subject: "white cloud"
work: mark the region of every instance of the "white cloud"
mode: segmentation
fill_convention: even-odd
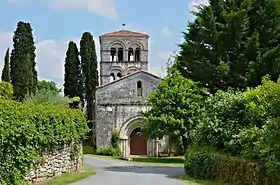
[[[166,69],[165,71],[165,67],[155,66],[151,66],[151,64],[148,68],[148,71],[153,74],[158,76],[164,78],[166,74],[165,73]]]
[[[197,8],[195,6],[206,4],[208,3],[208,0],[191,0],[189,4],[189,10],[192,11],[197,11]]]
[[[108,18],[116,20],[118,17],[118,15],[115,4],[115,0],[48,0],[48,2],[47,4],[52,8],[62,10],[69,10],[86,11],[93,12],[99,14]]]
[[[166,61],[167,62],[170,57],[171,55],[172,57],[172,52],[170,51],[161,51],[157,53],[157,56],[162,60]]]
[[[43,40],[36,43],[36,67],[39,76],[39,80],[51,80],[56,82],[59,88],[63,88],[64,78],[64,62],[67,48],[68,44],[71,40],[75,41],[79,49],[79,44],[80,38],[66,38],[58,40],[51,39]],[[3,67],[3,61],[6,49],[12,46],[12,38],[13,32],[0,32],[0,66],[1,72]],[[95,39],[96,47],[96,51],[98,55],[99,52],[99,43],[97,39]],[[99,55],[98,58],[99,61]]]
[[[168,27],[164,27],[161,29],[161,33],[166,37],[172,37],[173,35],[173,34],[169,29]]]

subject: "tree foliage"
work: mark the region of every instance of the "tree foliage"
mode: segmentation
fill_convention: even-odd
[[[4,60],[4,67],[2,72],[2,76],[1,77],[2,81],[9,82],[11,82],[10,71],[10,52],[9,47],[6,51],[5,57]]]
[[[50,81],[42,80],[43,81],[38,81],[37,88],[37,92],[49,91],[51,93],[55,94],[55,95],[60,93],[61,91],[62,90],[57,87],[55,82],[54,81]]]
[[[93,37],[89,32],[85,32],[82,36],[80,43],[80,51],[82,67],[83,75],[85,86],[86,93],[87,107],[87,119],[91,121],[93,121],[95,117],[94,115],[94,111],[95,95],[96,88],[98,85],[98,76],[97,63],[97,59],[95,47],[95,43]]]
[[[6,100],[0,100],[0,136],[1,140],[0,145],[0,184],[10,184],[17,185],[24,184],[23,180],[27,175],[32,164],[38,162],[39,152],[42,150],[61,145],[70,143],[72,140],[79,142],[84,138],[88,130],[85,118],[83,114],[80,110],[67,109],[52,105],[46,104],[21,103],[16,101]]]
[[[240,1],[234,0],[210,0],[208,5],[200,6],[199,11],[193,13],[196,17],[194,21],[188,24],[188,31],[184,33],[185,42],[180,45],[181,49],[179,60],[180,70],[184,76],[193,80],[201,82],[203,85],[210,88],[213,93],[220,89],[225,90],[229,87],[238,88],[253,87],[261,84],[261,77],[267,74],[271,75],[272,80],[276,81],[280,73],[280,18],[280,0],[244,0]]]
[[[13,88],[12,84],[11,84],[8,82],[3,81],[1,82],[0,83],[0,100],[5,99],[12,99],[13,93]]]
[[[178,138],[178,140],[183,146],[185,149],[190,144],[190,140],[189,136],[190,132],[198,123],[201,117],[201,114],[205,97],[204,96],[204,89],[201,89],[196,83],[191,80],[184,78],[181,73],[171,66],[168,70],[167,75],[163,80],[161,80],[156,90],[150,93],[148,99],[148,104],[152,108],[147,112],[143,113],[146,120],[146,127],[145,129],[149,136],[154,139],[159,138],[160,140],[164,136],[169,136]]]
[[[83,91],[84,93],[83,86],[82,78],[81,69],[81,65],[79,57],[79,52],[76,44],[74,41],[70,41],[68,45],[68,49],[66,53],[65,63],[64,65],[65,69],[64,82],[64,95],[69,97],[72,98],[76,96],[82,97]]]
[[[35,62],[35,49],[32,31],[31,24],[20,21],[17,25],[16,31],[14,32],[13,43],[14,41],[13,48],[11,54],[11,82],[13,85],[15,98],[18,99],[23,100],[26,95],[30,94],[35,93],[37,84],[37,72],[35,68],[36,63]]]

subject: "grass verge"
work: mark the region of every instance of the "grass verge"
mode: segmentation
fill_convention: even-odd
[[[41,185],[67,185],[71,183],[76,182],[83,179],[95,174],[95,173],[92,167],[86,166],[84,168],[84,172],[77,173],[79,172],[71,173],[66,173],[56,177],[55,178],[48,181],[42,183]]]
[[[183,181],[185,184],[190,185],[226,185],[228,184],[217,182],[205,180],[201,180],[192,178],[186,175],[180,175],[175,177]]]

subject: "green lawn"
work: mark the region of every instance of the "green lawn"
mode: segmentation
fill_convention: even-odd
[[[226,185],[228,184],[217,182],[204,180],[200,180],[189,177],[186,175],[182,175],[175,177],[183,181],[183,183],[184,181],[186,185]]]
[[[84,168],[84,172],[78,173],[79,172],[71,173],[66,173],[56,177],[53,179],[42,183],[41,185],[67,185],[71,183],[76,182],[90,176],[95,174],[94,169],[88,166],[85,166]]]

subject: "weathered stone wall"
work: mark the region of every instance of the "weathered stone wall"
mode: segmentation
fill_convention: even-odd
[[[36,164],[31,167],[31,171],[25,180],[29,182],[36,183],[44,181],[48,179],[50,179],[58,175],[69,172],[82,171],[83,169],[82,145],[78,145],[78,149],[74,155],[71,149],[70,145],[64,144],[66,145],[55,147],[50,150],[45,150],[41,152],[40,156],[41,162],[40,162]]]
[[[97,89],[96,96],[96,117],[97,115],[96,124],[96,142],[97,148],[106,147],[110,146],[111,134],[115,131],[120,130],[123,125],[128,121],[133,118],[140,115],[140,112],[145,111],[149,109],[145,102],[149,93],[156,88],[159,82],[159,79],[155,77],[144,72],[140,72],[133,75],[127,77],[109,85]],[[137,96],[137,81],[142,81],[142,96]]]

